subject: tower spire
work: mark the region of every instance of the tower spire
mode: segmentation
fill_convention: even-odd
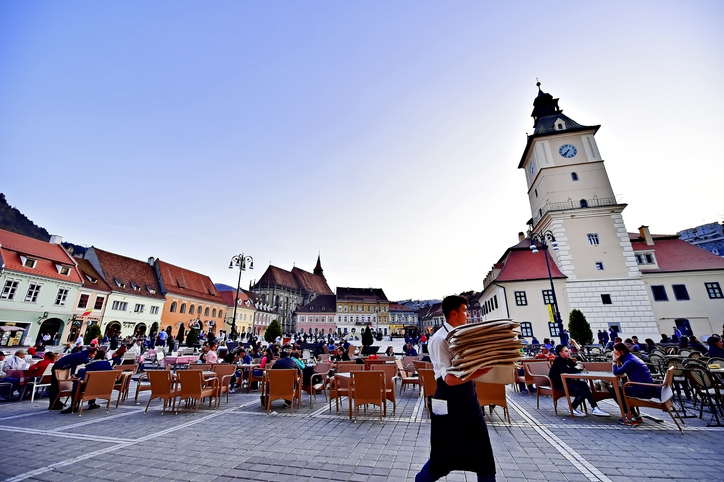
[[[554,99],[552,95],[545,93],[541,90],[541,84],[539,81],[535,84],[538,88],[538,94],[533,103],[534,107],[533,111],[531,115],[534,119],[534,127],[537,127],[541,117],[549,115],[557,114],[562,112],[558,105],[559,98]]]
[[[318,257],[316,265],[314,269],[313,274],[322,276],[324,279],[323,270],[321,264],[321,254],[318,254]]]

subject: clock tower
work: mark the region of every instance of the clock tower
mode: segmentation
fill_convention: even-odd
[[[616,325],[624,336],[638,335],[642,339],[659,333],[641,273],[638,267],[621,213],[627,205],[616,201],[595,137],[600,125],[588,126],[580,124],[563,114],[557,99],[541,90],[538,82],[538,94],[533,103],[534,132],[529,136],[518,167],[525,171],[532,218],[528,222],[532,235],[550,233],[558,243],[559,250],[550,252],[559,269],[566,277],[566,293],[557,294],[567,296],[570,309],[579,309],[585,314],[594,332]],[[560,313],[565,326],[569,313]]]

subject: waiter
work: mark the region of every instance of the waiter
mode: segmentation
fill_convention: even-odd
[[[473,380],[488,372],[490,368],[481,369],[462,379],[446,372],[452,365],[452,355],[446,337],[455,327],[467,324],[467,299],[461,296],[449,296],[442,301],[442,308],[445,318],[443,325],[429,340],[428,347],[437,383],[437,389],[432,400],[431,415],[431,451],[430,458],[415,478],[415,482],[426,482],[438,480],[454,470],[476,472],[478,482],[495,482],[495,462],[484,417],[477,398]]]
[[[55,402],[60,390],[57,374],[57,370],[70,369],[72,375],[79,365],[87,364],[95,357],[97,350],[92,347],[83,351],[66,355],[56,361],[52,369],[51,382],[49,392],[50,405],[49,410],[62,410],[65,406],[59,401]]]

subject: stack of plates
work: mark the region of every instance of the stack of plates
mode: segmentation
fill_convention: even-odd
[[[448,334],[446,338],[453,356],[452,365],[448,372],[460,378],[464,378],[481,368],[501,366],[513,366],[521,357],[522,340],[517,339],[520,332],[520,324],[510,320],[497,320],[464,325],[456,328]]]

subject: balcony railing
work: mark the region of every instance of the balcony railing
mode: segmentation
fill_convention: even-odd
[[[553,203],[546,203],[533,217],[533,227],[535,227],[545,214],[552,211],[560,211],[578,209],[583,209],[610,206],[614,206],[618,204],[615,197],[610,198],[596,198],[577,201],[572,201]]]

